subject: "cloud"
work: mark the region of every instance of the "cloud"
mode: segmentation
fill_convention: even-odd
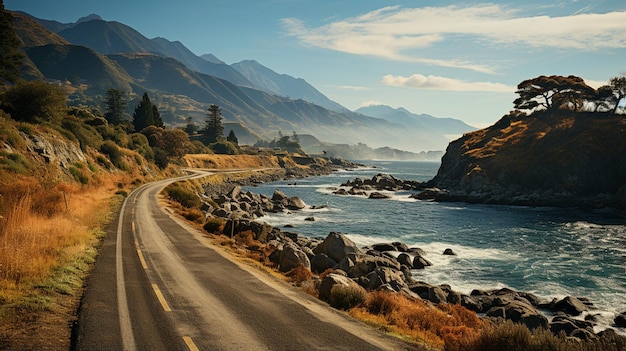
[[[344,90],[360,91],[371,90],[371,88],[370,87],[358,86],[343,85],[341,86],[337,86],[337,88]]]
[[[359,16],[338,21],[317,27],[308,28],[303,21],[292,18],[283,19],[282,23],[288,35],[298,38],[304,44],[352,54],[375,56],[397,61],[416,62],[440,66],[461,68],[488,73],[494,72],[491,67],[458,60],[443,60],[424,58],[421,50],[451,41],[468,41],[490,45],[508,45],[521,48],[525,47],[571,49],[586,51],[620,48],[626,48],[626,42],[623,35],[626,31],[626,11],[617,11],[601,14],[575,12],[573,15],[557,17],[545,16],[522,16],[514,9],[495,4],[481,4],[472,6],[462,6],[454,5],[442,7],[402,8],[398,6],[385,7]]]
[[[386,75],[382,78],[382,84],[390,86],[415,88],[431,90],[438,90],[462,92],[497,92],[510,93],[515,91],[516,87],[506,85],[501,83],[483,82],[469,82],[457,79],[430,75],[426,76],[419,74],[414,74],[409,77]]]

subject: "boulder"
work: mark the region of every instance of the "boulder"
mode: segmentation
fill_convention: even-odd
[[[494,317],[501,317],[517,323],[525,324],[529,329],[544,328],[548,327],[548,319],[531,305],[517,300],[501,299],[495,299],[494,302],[500,302],[498,303],[494,303],[495,306],[491,307],[486,313],[487,316]]]
[[[386,267],[398,271],[401,269],[401,265],[394,257],[378,256],[380,257],[366,255],[368,256],[357,257],[354,266],[347,271],[348,275],[351,277],[357,278],[360,276],[367,276],[370,272],[374,271],[378,267]]]
[[[446,248],[443,253],[443,255],[457,256],[456,255],[458,254],[455,251],[450,248]]]
[[[356,244],[353,242],[343,234],[338,232],[330,232],[328,236],[314,249],[314,253],[317,254],[324,253],[334,260],[339,262],[343,259],[349,254],[355,254],[360,253],[360,251]]]
[[[330,268],[333,268],[337,263],[337,262],[324,253],[316,254],[310,261],[311,265],[311,271],[318,274],[323,272]]]
[[[404,278],[404,274],[397,270],[392,269],[388,267],[377,267],[376,269],[369,273],[366,277],[370,284],[364,288],[371,290],[376,290],[383,286],[387,285],[392,287],[395,292],[399,291],[403,289],[408,289],[408,286]]]
[[[383,194],[379,192],[371,192],[368,198],[371,199],[389,199],[390,197],[389,195]]]
[[[432,302],[437,304],[447,302],[447,296],[445,292],[440,287],[436,286],[429,287],[427,299]]]
[[[358,284],[351,279],[342,275],[334,273],[330,273],[325,276],[322,280],[320,284],[319,291],[319,298],[325,301],[330,302],[331,296],[331,291],[334,285],[340,284],[348,287],[353,286],[357,289],[361,288]]]
[[[292,197],[287,200],[287,205],[285,206],[287,209],[294,210],[300,210],[306,208],[306,205],[303,200],[298,197]]]
[[[402,265],[404,265],[412,268],[413,266],[413,260],[411,256],[405,253],[401,253],[397,258],[397,261]]]
[[[614,318],[614,322],[615,326],[619,327],[626,328],[626,311],[621,313]]]
[[[389,243],[378,243],[373,245],[372,244],[371,249],[381,252],[392,251],[396,251],[396,247],[393,244]]]
[[[432,263],[426,259],[421,256],[415,256],[413,260],[413,268],[416,269],[423,269],[428,266],[432,266]]]
[[[275,190],[271,199],[272,202],[281,202],[287,200],[288,198],[285,194],[285,193],[279,190]]]
[[[567,315],[577,316],[588,310],[588,308],[579,298],[568,296],[557,302],[554,305],[553,310],[565,312]]]
[[[305,252],[301,250],[298,246],[292,243],[286,243],[283,247],[283,249],[280,255],[279,264],[279,271],[283,272],[287,272],[300,266],[302,266],[307,269],[311,269],[311,265],[308,257]]]

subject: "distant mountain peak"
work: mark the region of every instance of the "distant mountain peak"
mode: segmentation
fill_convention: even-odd
[[[99,15],[95,14],[90,14],[90,15],[83,17],[79,18],[76,22],[75,24],[83,23],[84,22],[88,22],[94,20],[103,20]]]

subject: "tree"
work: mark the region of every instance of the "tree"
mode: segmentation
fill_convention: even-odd
[[[613,113],[616,114],[621,101],[626,98],[626,73],[621,75],[613,78],[609,80],[609,85],[612,89],[615,100],[614,101],[615,105],[613,109]]]
[[[58,125],[67,114],[67,95],[63,89],[54,85],[41,81],[31,81],[29,82],[20,82],[6,91],[2,96],[2,109],[9,113],[14,120],[34,123],[38,123],[47,121]]]
[[[117,89],[112,88],[106,92],[105,103],[106,108],[105,117],[109,123],[116,125],[122,123],[123,119],[124,110],[126,106],[126,103],[123,98],[123,92]]]
[[[518,90],[515,92],[521,96],[513,102],[516,109],[525,110],[534,110],[538,108],[548,109],[557,108],[568,108],[578,110],[582,108],[584,101],[596,95],[596,91],[587,85],[582,78],[571,75],[567,77],[554,75],[552,76],[541,76],[523,81],[517,86]]]
[[[192,135],[195,134],[198,129],[198,128],[195,124],[192,117],[190,116],[188,116],[187,121],[186,128],[185,126],[185,131],[188,135]]]
[[[8,12],[5,9],[3,0],[0,0],[0,79],[14,84],[18,79],[20,75],[20,70],[24,57],[23,53],[19,50],[20,41],[15,32],[13,25],[13,16]]]
[[[235,134],[234,130],[230,130],[230,131],[226,139],[228,141],[238,146],[238,139]]]
[[[222,121],[221,111],[218,105],[213,104],[209,106],[208,111],[205,131],[205,135],[208,143],[214,143],[223,138],[224,129]]]
[[[149,126],[154,126],[163,127],[163,122],[160,117],[158,110],[155,105],[153,105],[148,96],[147,93],[144,93],[142,99],[137,106],[134,111],[133,118],[133,124],[135,128],[135,131],[140,131],[145,128]]]

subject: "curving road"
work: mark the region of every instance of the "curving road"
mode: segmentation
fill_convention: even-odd
[[[116,223],[112,225],[102,247],[94,269],[88,280],[79,315],[73,334],[72,350],[411,350],[412,346],[387,336],[345,316],[297,289],[277,282],[253,269],[239,264],[212,247],[200,232],[171,216],[158,202],[158,192],[167,185],[179,179],[204,176],[208,173],[196,171],[193,175],[147,184],[132,192],[122,206]]]

